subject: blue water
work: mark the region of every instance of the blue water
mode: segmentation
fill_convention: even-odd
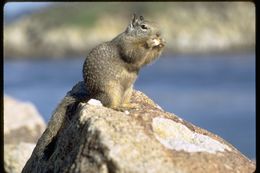
[[[232,144],[248,157],[255,160],[255,58],[254,54],[246,53],[245,54],[194,56],[186,56],[162,57],[157,61],[141,70],[138,80],[136,81],[135,88],[142,91],[167,111],[174,113],[186,120],[191,122],[220,136]],[[5,61],[4,66],[4,93],[24,101],[29,101],[35,104],[47,123],[52,112],[60,101],[76,82],[82,80],[82,66],[84,59],[80,58],[79,59],[61,60],[19,61]]]

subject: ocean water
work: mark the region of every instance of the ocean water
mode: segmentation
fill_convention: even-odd
[[[239,54],[198,55],[182,56],[163,56],[154,63],[142,69],[136,82],[135,89],[142,91],[167,111],[171,112],[192,123],[216,134],[220,136],[232,144],[244,154],[251,159],[255,159],[255,106],[255,53],[241,53]],[[82,80],[82,70],[83,58],[76,59],[56,60],[45,60],[31,61],[27,60],[9,61],[4,61],[4,94],[9,95],[18,99],[31,102],[36,106],[47,123],[52,113],[57,105],[75,83]]]

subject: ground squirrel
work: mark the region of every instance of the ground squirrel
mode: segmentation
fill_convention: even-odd
[[[120,34],[110,41],[101,44],[92,49],[86,58],[83,67],[83,76],[86,87],[91,97],[100,101],[104,106],[118,110],[126,110],[135,107],[129,103],[133,89],[133,85],[137,77],[140,68],[159,57],[165,45],[165,40],[161,37],[161,33],[156,23],[144,20],[143,16],[138,17],[133,13],[132,19],[124,32]]]

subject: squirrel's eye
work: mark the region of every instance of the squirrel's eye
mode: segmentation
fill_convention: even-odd
[[[141,25],[141,27],[143,30],[147,30],[148,29],[146,25]]]

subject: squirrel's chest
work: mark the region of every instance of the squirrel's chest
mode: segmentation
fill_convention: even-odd
[[[123,88],[127,89],[128,88],[134,83],[137,77],[137,72],[129,72],[128,70],[124,69],[121,73],[120,78],[120,82]]]

